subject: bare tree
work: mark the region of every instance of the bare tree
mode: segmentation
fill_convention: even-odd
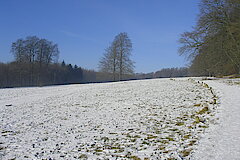
[[[43,63],[48,64],[53,62],[57,62],[58,58],[59,52],[57,44],[52,44],[54,43],[45,39],[41,39],[35,36],[30,36],[25,39],[19,39],[15,42],[12,43],[11,52],[12,52],[14,56],[16,61],[21,62],[26,62],[32,63],[36,62],[39,63]]]
[[[15,42],[12,43],[11,51],[14,56],[17,63],[22,63],[18,65],[20,66],[24,66],[22,65],[28,66],[27,69],[30,74],[28,74],[29,84],[32,85],[36,83],[35,80],[38,83],[40,83],[42,77],[43,67],[44,66],[48,67],[49,63],[57,62],[58,58],[59,52],[57,44],[53,44],[52,42],[45,39],[41,39],[35,36],[30,36],[23,39],[19,39]],[[22,77],[22,73],[20,71],[19,77]]]
[[[12,43],[11,50],[11,51],[13,54],[16,61],[21,62],[26,61],[24,60],[28,57],[25,56],[24,45],[24,40],[22,39],[18,39],[16,42]]]
[[[194,68],[198,70],[199,73],[207,72],[217,74],[230,74],[235,73],[240,72],[240,0],[202,0],[200,6],[200,13],[197,24],[194,28],[192,32],[186,32],[182,34],[179,41],[181,45],[179,49],[179,55],[186,55],[191,61]],[[197,62],[199,61],[205,61],[205,63]]]
[[[100,71],[105,72],[107,72],[113,74],[113,79],[115,82],[116,78],[116,74],[118,74],[118,79],[121,80],[123,79],[123,75],[126,74],[130,74],[134,73],[134,63],[130,58],[132,49],[132,45],[131,41],[128,36],[127,33],[121,33],[117,35],[114,40],[111,44],[105,51],[105,53],[102,59],[100,60],[99,65]]]
[[[179,44],[180,42],[181,46],[178,51],[180,55],[184,55],[186,56],[188,60],[190,60],[194,59],[195,56],[199,54],[199,50],[203,44],[204,43],[202,39],[201,34],[195,31],[191,31],[193,32],[183,32],[185,33],[181,34],[181,38],[179,40]]]
[[[102,58],[99,63],[99,67],[101,72],[105,72],[113,74],[113,79],[115,82],[116,78],[116,73],[118,68],[116,67],[118,67],[117,54],[117,46],[115,41],[113,42],[112,42],[111,46],[106,49],[104,54]]]
[[[132,49],[132,45],[131,41],[128,36],[127,33],[123,32],[125,33],[121,33],[116,36],[115,39],[118,48],[118,52],[117,56],[119,65],[119,80],[123,80],[122,79],[123,74],[132,74],[133,72],[134,67],[134,63],[130,58]]]

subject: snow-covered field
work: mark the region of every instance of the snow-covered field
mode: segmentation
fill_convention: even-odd
[[[217,141],[209,141],[206,137],[212,133],[220,133],[222,129],[215,127],[222,123],[221,118],[228,114],[220,110],[225,102],[221,95],[223,85],[227,91],[229,86],[234,88],[234,94],[239,94],[239,86],[230,86],[224,83],[219,83],[215,81],[207,81],[204,84],[195,78],[180,78],[176,79],[160,79],[98,84],[85,84],[75,85],[34,88],[0,89],[0,159],[57,159],[140,159],[202,159],[200,154],[211,153],[215,153],[215,151],[204,151],[204,145],[211,145]],[[230,152],[239,157],[239,148],[234,148],[237,150]],[[239,126],[238,123],[228,130]],[[233,101],[240,100],[237,98],[233,99]],[[206,159],[211,156],[206,154]],[[240,119],[239,114],[236,121]],[[234,133],[240,130],[239,127]],[[234,106],[233,110],[238,108]],[[227,124],[231,124],[229,120]]]

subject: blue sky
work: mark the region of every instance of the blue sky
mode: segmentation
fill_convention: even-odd
[[[171,67],[182,67],[187,65],[187,61],[182,57],[178,56],[177,50],[179,46],[178,42],[181,32],[188,31],[195,25],[197,18],[199,0],[0,0],[0,61],[5,62],[9,62],[14,59],[10,52],[11,43],[15,41],[19,38],[25,38],[26,36],[35,35],[41,38],[45,38],[58,44],[60,51],[60,56],[59,61],[65,60],[66,63],[71,63],[89,69],[93,69],[97,70],[98,62],[104,51],[117,34],[121,32],[127,32],[133,44],[132,58],[136,63],[136,72],[149,72],[156,71],[162,68]]]

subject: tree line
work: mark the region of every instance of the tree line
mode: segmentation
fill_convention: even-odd
[[[48,66],[44,65],[40,68],[38,64],[34,63],[34,64],[14,62],[16,61],[9,63],[0,63],[0,88],[11,87],[33,86],[42,86],[58,84],[60,84],[81,83],[83,79],[83,75],[85,71],[80,67],[74,66],[73,68],[71,64],[64,66],[58,63],[49,64]]]
[[[185,55],[191,63],[190,70],[191,75],[198,76],[214,76],[236,74],[240,74],[240,0],[202,0],[200,4],[200,12],[197,23],[192,31],[183,33],[179,41],[181,45],[179,49],[180,55]]]
[[[82,68],[77,66],[73,66],[70,64],[65,64],[65,62],[57,63],[59,54],[58,46],[52,42],[45,39],[41,39],[35,36],[30,36],[23,39],[19,39],[15,42],[12,43],[11,48],[11,52],[13,55],[15,60],[13,62],[5,64],[0,62],[0,87],[9,87],[32,86],[40,86],[57,84],[78,83],[82,82],[83,76],[83,72],[84,72]]]
[[[0,63],[0,87],[11,87],[34,86],[41,86],[61,84],[89,83],[100,82],[108,82],[126,80],[146,79],[153,78],[182,77],[188,75],[188,68],[166,68],[154,73],[148,73],[134,74],[134,63],[131,59],[132,43],[127,33],[119,33],[106,49],[102,57],[99,62],[99,71],[89,70],[76,66],[78,65],[66,64],[64,60],[60,64],[58,61],[59,53],[58,45],[46,39],[42,39],[35,36],[30,36],[23,39],[19,39],[12,43],[11,48],[11,52],[14,57],[14,61],[9,63]]]
[[[135,74],[135,78],[138,79],[145,79],[162,78],[169,78],[184,77],[188,77],[189,75],[189,69],[186,67],[179,67],[181,68],[176,67],[174,68],[164,68],[158,71],[149,73],[143,73]]]
[[[98,72],[91,70],[84,69],[75,65],[67,64],[63,61],[62,63],[58,63],[59,53],[58,45],[46,39],[39,38],[35,36],[29,36],[24,39],[23,38],[19,39],[12,43],[11,48],[11,52],[14,57],[14,61],[9,63],[0,63],[0,87],[10,87],[33,86],[42,86],[60,84],[88,83],[93,82],[105,82],[121,80],[127,80],[133,78],[133,63],[130,58],[132,47],[131,41],[126,33],[121,33],[116,36],[114,41],[111,46],[107,48],[103,58],[100,60],[99,65],[100,71]],[[112,55],[114,57],[112,60]],[[111,61],[114,60],[114,63]]]

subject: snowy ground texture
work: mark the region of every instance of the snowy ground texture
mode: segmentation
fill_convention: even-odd
[[[202,82],[201,79],[193,78],[181,78],[177,79],[165,79],[147,80],[100,84],[90,84],[61,86],[34,88],[0,89],[0,159],[6,160],[11,159],[53,159],[57,160],[62,159],[132,159],[136,160],[141,159],[180,159],[236,159],[240,157],[240,97],[240,87],[234,82],[230,86],[228,82],[219,80],[210,80]]]

